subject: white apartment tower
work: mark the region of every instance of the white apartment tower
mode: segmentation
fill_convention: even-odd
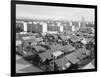
[[[60,32],[63,32],[63,26],[60,26]]]
[[[72,25],[72,32],[75,31],[75,27],[76,26]]]
[[[42,23],[42,27],[43,33],[46,33],[47,31],[47,24],[46,23]]]
[[[27,32],[27,23],[25,22],[23,22],[24,28],[24,32]]]

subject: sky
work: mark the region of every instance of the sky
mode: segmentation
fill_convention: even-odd
[[[83,16],[86,22],[87,21],[94,21],[94,16],[95,12],[94,14],[94,9],[88,8],[78,8],[74,7],[76,8],[70,7],[65,7],[51,6],[47,6],[33,5],[18,4],[16,6],[16,18],[28,18],[32,19],[36,18],[43,19],[63,19],[71,21],[81,21]]]

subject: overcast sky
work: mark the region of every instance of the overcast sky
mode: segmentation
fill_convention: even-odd
[[[45,6],[35,5],[31,5],[17,4],[16,7],[16,17],[19,18],[32,18],[30,19],[35,18],[39,18],[46,19],[50,18],[57,19],[58,18],[59,19],[74,20],[78,20],[78,21],[82,20],[83,15],[85,19],[85,21],[94,21],[94,9],[82,8],[77,8],[67,7],[63,7],[49,6]]]

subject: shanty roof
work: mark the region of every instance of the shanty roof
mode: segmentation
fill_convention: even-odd
[[[80,49],[75,50],[74,54],[83,54],[89,55],[90,52],[91,51],[84,48],[80,48]],[[75,53],[75,52],[76,52],[77,53]]]
[[[60,50],[62,50],[64,52],[69,52],[75,50],[75,47],[74,47],[70,44],[68,45],[63,46]]]
[[[38,52],[42,51],[46,51],[46,49],[44,47],[40,46],[33,46]]]
[[[59,44],[55,45],[52,45],[51,48],[55,51],[56,51],[60,50],[63,46]]]
[[[61,57],[63,58],[57,59],[56,58],[55,62],[58,66],[63,67],[68,63],[68,59],[65,57]]]
[[[57,51],[53,53],[52,52],[53,56],[57,57],[63,54],[65,54],[61,51]]]
[[[82,43],[87,44],[87,40],[85,39],[81,40]]]
[[[40,38],[36,38],[36,41],[42,41],[44,39]]]
[[[72,36],[71,39],[71,41],[75,42],[80,41],[81,41],[81,38],[80,38],[76,36]]]
[[[22,39],[25,40],[36,39],[36,37],[34,36],[23,36]]]
[[[73,54],[69,54],[71,55],[67,55],[66,57],[71,63],[75,64],[81,60],[77,59],[77,57]]]
[[[81,48],[74,51],[74,52],[68,55],[66,55],[66,57],[70,62],[74,64],[78,62],[84,58],[91,53],[89,52],[91,51],[84,49],[86,48]],[[85,53],[85,54],[84,55],[84,53]]]
[[[66,40],[70,39],[66,36],[62,35],[63,36],[60,36],[62,40]]]
[[[45,51],[47,52],[39,53],[40,58],[41,56],[42,61],[43,61],[47,59],[51,59],[51,55],[52,51]]]
[[[24,38],[23,36],[23,41],[25,41],[33,43],[37,43],[38,41],[42,41],[44,39],[40,38],[36,38],[35,36],[25,36]]]
[[[22,41],[20,40],[16,40],[16,46],[23,44],[22,43]]]

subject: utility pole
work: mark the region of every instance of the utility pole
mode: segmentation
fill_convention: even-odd
[[[55,69],[55,63],[54,65],[55,61],[55,57],[53,55],[53,72]],[[53,48],[52,53],[56,52],[55,51],[55,48]]]
[[[54,61],[55,63],[54,57],[53,55],[53,72],[55,70],[55,66]]]
[[[63,57],[62,59],[62,68],[63,66]]]

